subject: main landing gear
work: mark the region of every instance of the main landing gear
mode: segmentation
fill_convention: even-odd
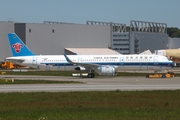
[[[88,74],[87,77],[88,78],[94,78],[95,77],[94,70],[92,69],[90,69]]]
[[[93,73],[88,73],[87,78],[94,78],[95,76],[95,74]]]

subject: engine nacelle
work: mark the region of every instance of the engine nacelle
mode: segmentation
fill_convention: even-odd
[[[97,72],[99,75],[106,76],[115,76],[116,73],[115,68],[116,67],[110,66],[100,66],[99,68],[98,66]]]
[[[86,70],[86,68],[82,67],[76,67],[75,70],[80,71]]]

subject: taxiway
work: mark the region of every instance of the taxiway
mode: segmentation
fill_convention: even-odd
[[[24,79],[33,80],[48,80],[67,81],[75,81],[84,82],[81,84],[32,84],[25,84],[21,85],[17,84],[9,85],[0,85],[0,92],[43,92],[41,91],[48,92],[58,92],[67,91],[65,92],[74,91],[102,91],[121,90],[128,90],[126,91],[133,90],[173,90],[180,89],[180,79],[179,77],[169,78],[155,78],[135,77],[97,77],[92,79],[90,78],[71,77],[51,76],[33,76],[13,75],[0,75],[0,79],[15,79],[26,80]]]

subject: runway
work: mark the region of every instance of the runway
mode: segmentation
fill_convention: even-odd
[[[180,87],[180,85],[78,85],[69,85],[55,84],[57,85],[51,84],[43,84],[39,85],[35,84],[37,85],[6,85],[0,86],[0,92],[63,92],[80,91],[105,91],[120,90],[125,91],[125,90],[129,91],[136,90],[172,90],[179,89]]]
[[[67,81],[75,81],[84,82],[81,84],[32,84],[25,84],[21,85],[17,84],[11,85],[0,85],[0,92],[61,92],[80,91],[106,91],[119,90],[123,91],[140,90],[173,90],[180,89],[180,81],[179,77],[171,78],[155,78],[135,77],[99,77],[90,79],[88,78],[71,77],[51,76],[32,76],[12,75],[0,75],[0,79],[4,78],[23,79],[39,80],[37,79],[44,80],[48,80]]]

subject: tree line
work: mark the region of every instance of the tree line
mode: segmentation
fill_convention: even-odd
[[[169,27],[171,28],[167,28],[167,34],[170,36],[168,37],[175,38],[180,38],[180,29],[179,29],[176,27]],[[127,33],[128,32],[130,31],[130,27],[128,25],[126,28]]]
[[[180,38],[180,29],[179,29],[175,27],[176,28],[172,27],[171,28],[167,28],[167,35],[168,33],[169,37],[174,38]]]

